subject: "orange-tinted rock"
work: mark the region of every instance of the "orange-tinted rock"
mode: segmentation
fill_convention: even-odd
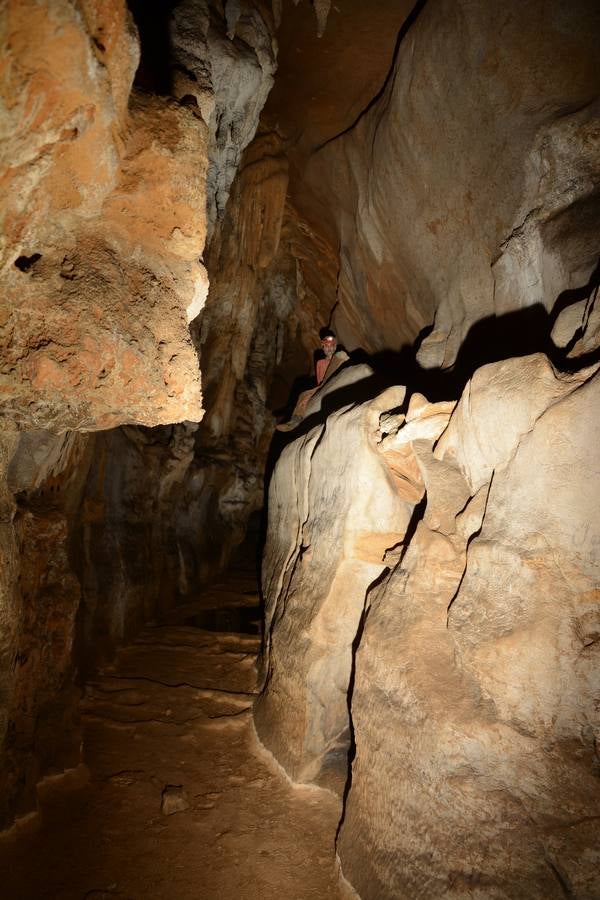
[[[78,764],[80,754],[77,704],[78,692],[73,682],[75,625],[81,597],[81,587],[72,565],[74,513],[79,503],[90,459],[87,436],[75,435],[56,436],[41,432],[3,436],[2,443],[7,464],[0,542],[3,575],[0,587],[0,827],[10,822],[13,816],[30,811],[36,804],[36,783],[45,774]]]
[[[201,418],[198,360],[189,336],[186,312],[194,316],[200,309],[207,291],[207,275],[199,259],[204,245],[205,219],[206,128],[190,111],[171,101],[147,97],[129,97],[138,54],[135,30],[122,0],[85,5],[80,15],[70,3],[10,3],[3,16],[9,50],[1,85],[8,134],[1,182],[4,212],[1,263],[5,287],[5,311],[0,324],[2,412],[23,427],[92,430],[130,421],[151,424]]]

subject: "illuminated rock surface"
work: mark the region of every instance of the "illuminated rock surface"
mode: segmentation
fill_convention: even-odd
[[[487,897],[559,897],[565,882],[576,896],[595,896],[598,866],[595,817],[600,799],[597,720],[600,520],[594,493],[588,491],[600,468],[598,424],[594,415],[600,383],[594,367],[569,376],[557,374],[545,357],[538,355],[487,366],[477,372],[457,404],[429,404],[415,394],[404,416],[385,412],[400,406],[405,391],[396,388],[363,405],[345,407],[288,445],[277,463],[269,492],[269,528],[263,575],[266,601],[265,688],[254,713],[259,735],[294,779],[322,783],[344,792],[347,754],[353,761],[338,849],[344,873],[363,898],[452,896],[469,886]]]
[[[339,0],[182,0],[151,5],[143,0],[10,0],[1,10],[3,61],[0,77],[2,229],[0,323],[0,828],[40,807],[56,847],[70,848],[75,806],[60,807],[58,775],[86,758],[102,799],[102,835],[110,835],[111,819],[140,825],[128,858],[147,859],[162,898],[182,836],[186,848],[203,845],[192,875],[166,892],[197,897],[202,875],[208,896],[338,896],[334,852],[363,899],[600,897],[595,827],[598,814],[598,455],[600,88],[597,47],[600,13],[592,0],[483,4],[468,0]],[[240,628],[239,593],[217,582],[243,543],[251,562],[263,551],[266,638],[260,661],[255,718],[260,738],[293,778],[329,788],[310,813],[269,778],[256,794],[251,781],[215,812],[201,811],[184,769],[197,764],[194,725],[178,692],[159,698],[171,664],[184,682],[219,660],[211,678],[236,685],[238,660],[199,636],[210,601],[213,619]],[[228,740],[239,767],[258,772],[248,711],[207,731],[197,784],[222,786]],[[297,431],[273,434],[312,381],[320,328],[333,327],[351,359],[315,395]],[[105,883],[69,869],[67,856],[46,850],[57,880],[43,890],[152,896],[151,878],[135,881],[135,866]],[[144,632],[141,648],[152,646],[153,669],[137,643],[120,657],[119,675],[134,680],[104,708],[114,655],[150,622],[178,627],[188,614],[192,651],[164,632],[175,658]],[[125,769],[117,761],[137,752],[129,718],[147,716],[151,740]],[[104,858],[84,791],[79,809],[100,866]],[[20,824],[12,848],[24,870],[42,878],[43,866],[30,866]],[[101,743],[111,757],[110,775],[143,769],[105,787]],[[168,709],[185,729],[171,745]],[[161,796],[176,800],[176,815],[160,815]],[[99,695],[79,697],[103,669]],[[154,855],[164,829],[170,829],[166,856]],[[238,843],[236,804],[250,836]],[[297,837],[283,836],[288,818],[301,823]],[[268,534],[260,519],[269,481]],[[254,853],[249,882],[238,862]]]
[[[190,419],[198,421],[202,415],[198,363],[188,330],[186,312],[207,289],[207,274],[199,261],[205,237],[206,128],[189,110],[164,99],[130,92],[139,54],[132,23],[123,3],[83,4],[81,14],[67,1],[53,4],[12,3],[2,15],[10,49],[2,80],[5,126],[10,136],[4,148],[7,171],[3,183],[3,238],[1,264],[5,288],[0,337],[2,350],[1,413],[25,428],[94,430],[132,421],[149,425]]]

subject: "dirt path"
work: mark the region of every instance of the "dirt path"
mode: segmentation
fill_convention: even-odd
[[[323,900],[348,896],[338,880],[334,850],[334,837],[341,805],[328,791],[293,787],[258,743],[252,726],[251,708],[256,688],[255,662],[260,640],[256,635],[210,632],[185,625],[168,625],[145,630],[134,644],[121,651],[115,665],[87,685],[84,700],[84,759],[91,778],[81,787],[75,774],[71,791],[68,778],[47,779],[41,790],[41,821],[36,827],[15,829],[0,840],[1,896],[10,900],[193,900]],[[165,815],[177,806],[186,807]]]

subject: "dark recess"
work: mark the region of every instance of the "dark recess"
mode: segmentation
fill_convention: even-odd
[[[42,254],[36,252],[29,256],[25,255],[21,255],[15,260],[14,264],[21,272],[27,272],[42,258]]]
[[[128,0],[128,6],[132,14],[139,32],[141,54],[139,66],[135,77],[134,84],[145,91],[162,95],[169,95],[171,88],[171,69],[172,65],[169,22],[171,13],[177,4],[177,0]]]

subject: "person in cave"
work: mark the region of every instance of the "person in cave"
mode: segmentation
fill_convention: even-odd
[[[315,363],[315,375],[316,385],[312,388],[302,392],[299,397],[289,421],[275,426],[280,431],[290,431],[299,425],[305,416],[308,403],[323,383],[335,373],[349,358],[348,354],[342,349],[338,349],[337,338],[334,332],[327,328],[323,328],[320,333],[321,352],[317,357]]]

